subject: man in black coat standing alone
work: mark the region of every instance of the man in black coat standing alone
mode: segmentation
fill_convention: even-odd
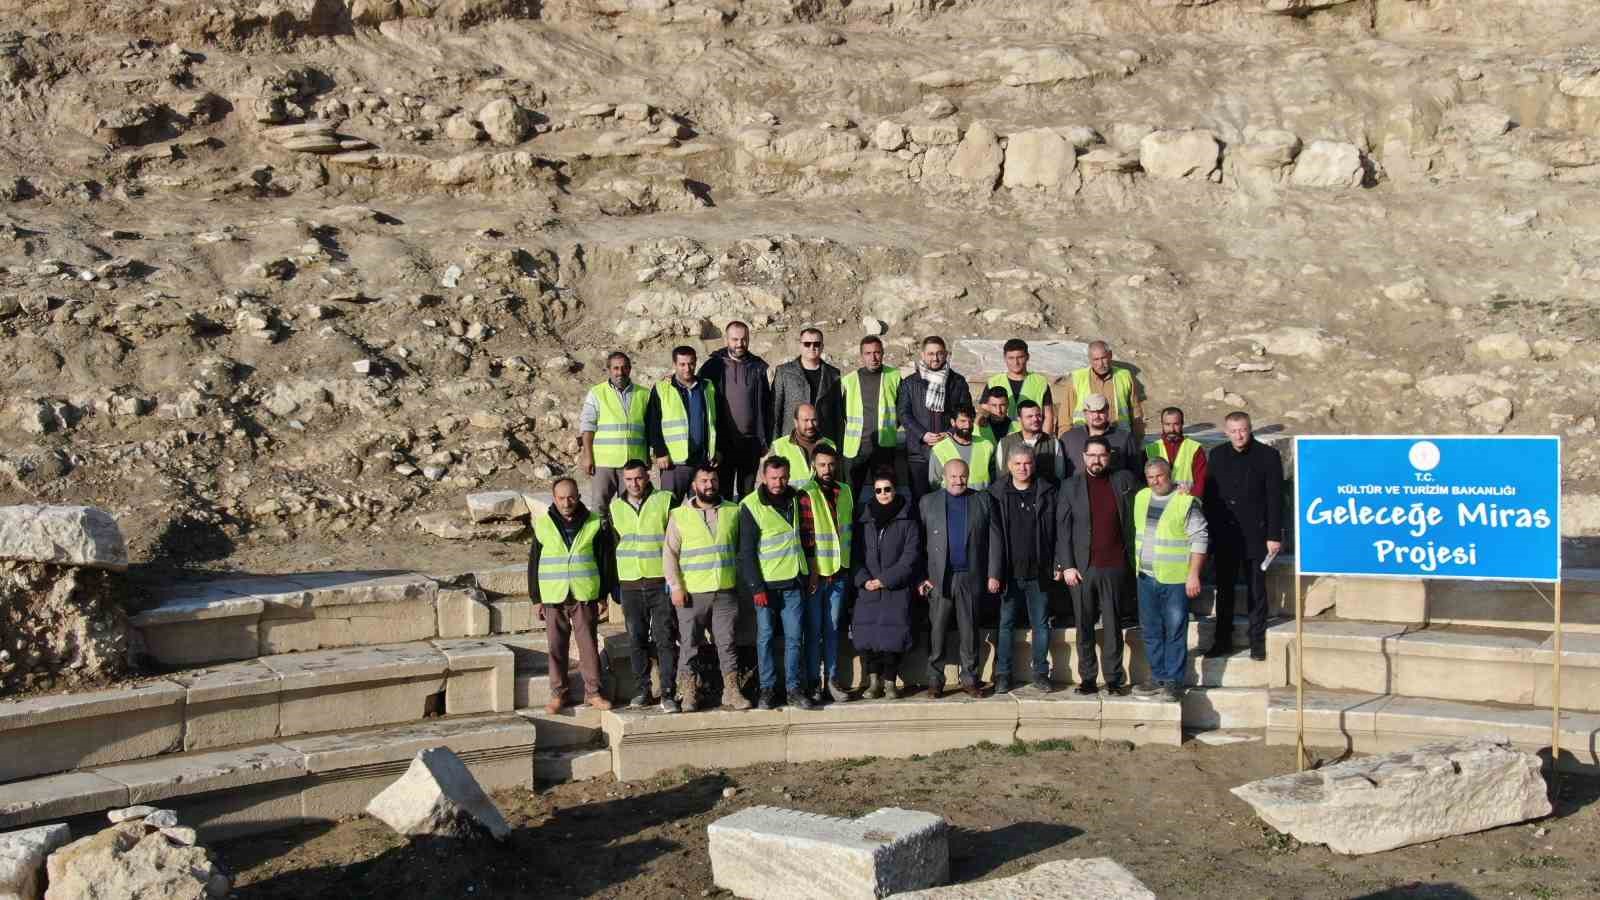
[[[1216,602],[1215,611],[1217,625],[1213,645],[1203,654],[1209,658],[1232,654],[1232,627],[1237,582],[1242,572],[1247,588],[1250,652],[1253,660],[1266,660],[1265,638],[1267,607],[1264,561],[1281,551],[1283,531],[1283,472],[1280,452],[1254,439],[1249,414],[1237,410],[1226,417],[1224,429],[1229,442],[1208,451],[1204,507],[1215,559]]]
[[[1075,618],[1080,682],[1073,690],[1082,696],[1098,693],[1097,683],[1103,666],[1106,692],[1116,697],[1129,694],[1122,657],[1125,649],[1121,621],[1136,610],[1131,567],[1133,536],[1131,517],[1132,499],[1141,485],[1127,469],[1112,467],[1112,451],[1104,436],[1091,436],[1086,440],[1078,472],[1062,484],[1057,496],[1056,561],[1062,579],[1071,589]],[[1095,637],[1097,621],[1100,625],[1102,642],[1097,660]]]

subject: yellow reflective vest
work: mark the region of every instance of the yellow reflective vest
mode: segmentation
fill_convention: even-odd
[[[759,493],[764,487],[759,487],[742,499],[742,506],[750,511],[760,530],[758,549],[758,562],[763,580],[770,583],[787,581],[803,574],[809,574],[798,529],[800,515],[798,494],[792,506],[792,520],[786,519],[769,505],[762,502]]]
[[[971,447],[971,456],[969,463],[968,487],[974,491],[985,489],[992,480],[993,461],[996,451],[996,444],[981,437],[975,437]],[[933,454],[941,468],[952,459],[961,458],[959,446],[953,438],[947,436],[933,447]]]
[[[813,483],[814,472],[803,448],[794,442],[791,436],[786,435],[774,441],[770,450],[770,455],[781,456],[789,462],[789,485],[797,491],[804,491]],[[833,448],[833,443],[825,437],[819,437],[815,444],[816,447],[827,446]]]
[[[621,468],[631,459],[648,461],[645,426],[645,416],[648,405],[649,388],[634,385],[632,400],[625,411],[620,393],[608,381],[592,386],[589,393],[596,405],[598,417],[593,444],[593,460],[595,465],[610,468]]]
[[[614,498],[609,505],[610,519],[617,538],[615,551],[618,580],[624,582],[663,577],[663,549],[666,526],[671,509],[671,491],[653,490],[637,511],[622,495]]]
[[[671,512],[672,522],[676,525],[680,541],[679,566],[683,579],[682,589],[690,593],[704,593],[732,589],[736,583],[736,561],[738,538],[739,506],[730,502],[719,502],[715,535],[709,528],[702,513],[687,500]]]
[[[1005,389],[1008,399],[1008,416],[1015,421],[1019,414],[1018,404],[1022,398],[1031,399],[1042,408],[1044,404],[1044,396],[1048,388],[1048,383],[1042,375],[1031,372],[1024,376],[1020,397],[1012,391],[1009,373],[1000,373],[990,378],[986,385],[990,387],[999,387]]]
[[[672,463],[681,464],[687,460],[689,453],[689,416],[682,397],[670,378],[656,384],[655,390],[660,410],[660,431]],[[706,409],[707,431],[706,458],[715,457],[717,436],[716,425],[717,411],[716,392],[713,384],[704,380],[704,397]]]
[[[1147,459],[1164,459],[1172,465],[1172,479],[1179,488],[1186,491],[1192,487],[1194,482],[1194,474],[1193,463],[1196,456],[1203,449],[1199,442],[1186,437],[1181,441],[1176,460],[1168,459],[1164,440],[1159,438],[1146,444],[1145,453]]]
[[[854,495],[849,483],[840,482],[837,504],[829,504],[821,485],[814,483],[806,491],[812,502],[816,560],[819,575],[830,576],[850,567],[854,509]],[[839,520],[836,528],[834,520],[836,516]]]
[[[1114,366],[1112,372],[1113,396],[1107,398],[1110,405],[1111,420],[1131,429],[1134,392],[1134,383],[1132,375],[1127,369]],[[1086,368],[1077,370],[1073,373],[1074,403],[1076,408],[1071,411],[1074,424],[1083,424],[1085,420],[1082,409],[1083,399],[1090,394],[1096,392],[1090,386],[1091,371]]]
[[[1143,547],[1146,540],[1154,540],[1153,574],[1157,581],[1164,584],[1181,584],[1187,582],[1190,554],[1190,543],[1187,536],[1186,522],[1189,511],[1196,499],[1190,494],[1173,491],[1160,518],[1153,538],[1146,535],[1148,511],[1153,491],[1146,487],[1136,495],[1132,512],[1135,531],[1134,561],[1137,567],[1143,572]]]
[[[876,446],[880,448],[893,448],[898,446],[897,394],[903,377],[898,369],[886,366],[881,371],[878,395],[878,407],[870,421],[863,406],[859,369],[840,379],[845,409],[845,426],[843,438],[843,453],[846,458],[854,459],[860,452],[862,438],[869,426],[876,430]]]
[[[580,602],[599,599],[602,585],[600,564],[595,554],[595,542],[601,530],[601,518],[591,512],[568,547],[552,517],[553,511],[535,517],[534,538],[540,548],[537,576],[540,602],[548,604],[565,603],[569,595]]]

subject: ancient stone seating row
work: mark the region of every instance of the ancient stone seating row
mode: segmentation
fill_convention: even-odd
[[[1314,580],[1308,587],[1307,609],[1312,615],[1332,607],[1340,618],[1412,624],[1462,625],[1548,632],[1552,626],[1551,586],[1499,581],[1423,581],[1344,577]],[[1600,568],[1567,565],[1562,568],[1564,595],[1564,624],[1571,633],[1600,633]]]
[[[1481,629],[1315,618],[1305,622],[1305,676],[1307,684],[1323,688],[1458,701],[1550,706],[1553,699],[1554,638],[1546,631]],[[1570,633],[1563,636],[1562,706],[1573,710],[1600,711],[1600,634]],[[1269,629],[1270,687],[1294,684],[1294,624],[1290,622]]]
[[[1386,753],[1404,750],[1436,739],[1461,737],[1503,739],[1528,752],[1544,752],[1550,745],[1552,714],[1549,708],[1459,702],[1416,697],[1308,688],[1305,693],[1305,731],[1307,746],[1343,752]],[[1563,712],[1561,719],[1561,756],[1556,765],[1563,770],[1600,774],[1600,715],[1583,712]],[[1272,689],[1267,699],[1267,744],[1294,746],[1296,739],[1296,691],[1291,687]]]
[[[533,786],[536,730],[533,723],[511,714],[412,722],[363,731],[288,738],[227,749],[165,756],[91,768],[0,785],[0,831],[40,822],[95,817],[110,809],[148,803],[176,809],[184,822],[197,826],[204,840],[216,840],[318,821],[331,821],[360,813],[372,797],[399,777],[419,750],[436,746],[451,746],[488,790]]]

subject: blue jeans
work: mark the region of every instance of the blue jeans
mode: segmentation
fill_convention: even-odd
[[[1028,620],[1032,633],[1032,669],[1034,678],[1048,678],[1050,627],[1048,619],[1048,599],[1037,579],[1013,579],[1007,585],[1001,600],[997,640],[995,670],[996,677],[1003,676],[1009,677],[1011,672],[1012,637],[1017,618],[1019,604],[1025,604]]]
[[[808,606],[803,589],[796,587],[768,593],[768,604],[764,607],[757,606],[757,646],[759,683],[763,692],[777,687],[776,654],[776,628],[780,620],[784,638],[784,656],[785,682],[791,697],[804,688],[802,676],[805,626],[803,620]]]
[[[1140,629],[1153,681],[1183,684],[1187,662],[1187,631],[1189,603],[1184,584],[1165,584],[1142,572],[1137,577]]]
[[[806,673],[814,679],[820,667],[824,680],[833,680],[837,673],[839,636],[847,630],[844,618],[847,584],[847,574],[841,571],[828,579],[822,580],[806,609],[808,646]]]

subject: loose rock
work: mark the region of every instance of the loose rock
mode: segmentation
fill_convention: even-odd
[[[460,759],[449,748],[439,747],[420,751],[405,774],[371,801],[366,811],[398,832],[410,836],[422,835],[468,837],[482,831],[501,841],[510,836],[510,825]]]

